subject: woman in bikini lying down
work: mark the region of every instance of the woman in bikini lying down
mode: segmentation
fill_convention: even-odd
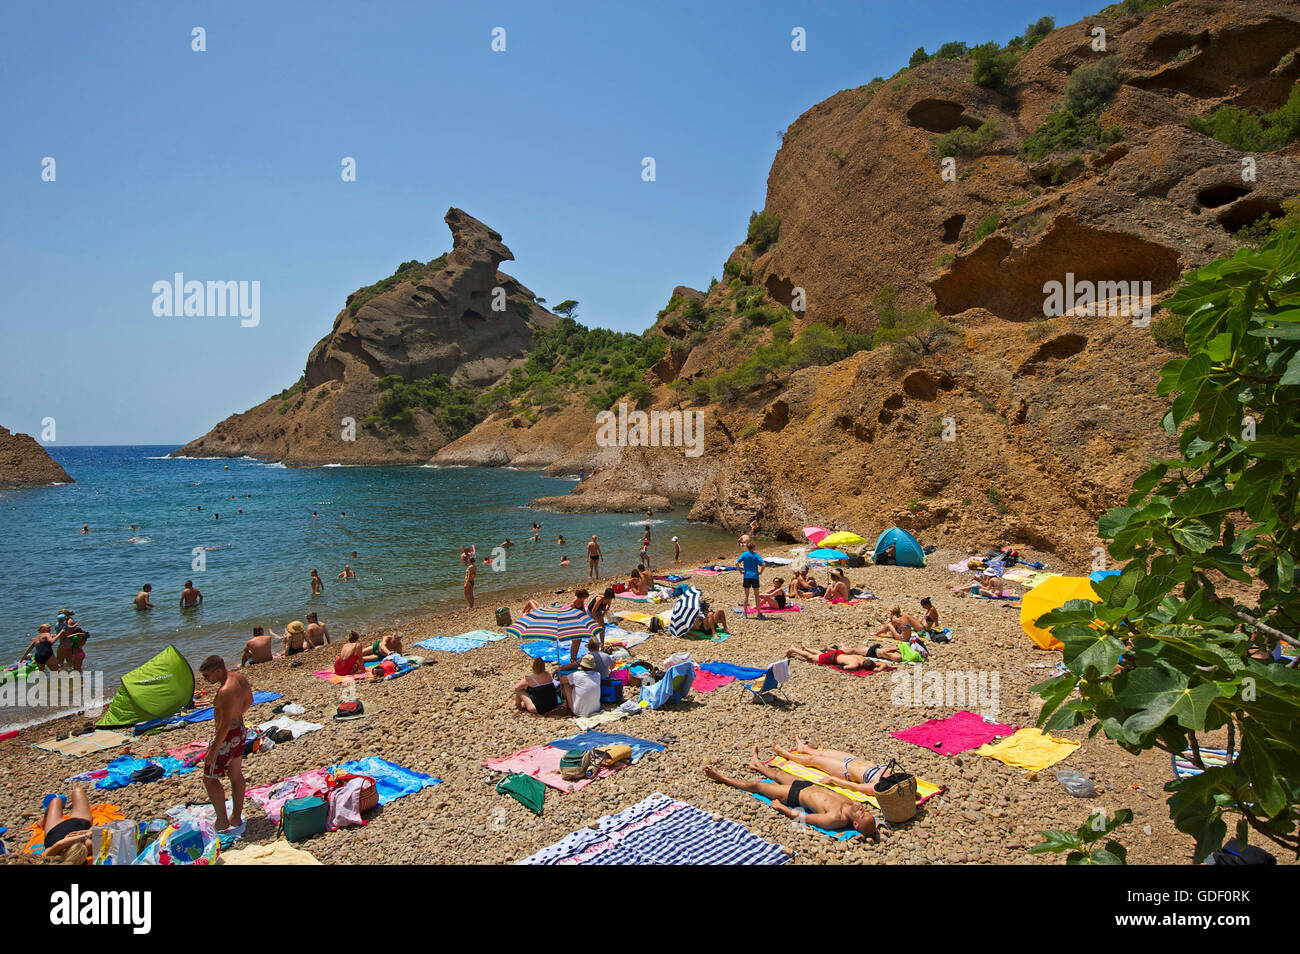
[[[876,790],[875,785],[884,773],[886,766],[875,764],[868,760],[843,751],[813,748],[797,737],[797,746],[792,752],[782,748],[774,742],[769,743],[773,752],[789,761],[822,771],[833,779],[836,786],[874,795]]]

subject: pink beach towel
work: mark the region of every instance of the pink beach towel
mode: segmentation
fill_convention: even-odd
[[[801,611],[801,606],[792,604],[782,608],[763,608],[762,612],[766,614],[790,612]],[[758,611],[752,607],[744,608],[744,612],[750,615],[753,615]],[[743,609],[740,607],[735,607],[737,612]]]
[[[951,755],[977,748],[990,742],[996,737],[1013,735],[1020,727],[994,722],[987,722],[978,714],[967,711],[960,711],[943,720],[931,720],[909,729],[891,733],[893,737],[945,755]]]
[[[697,666],[695,678],[692,684],[692,691],[706,693],[718,689],[735,681],[735,677],[718,675],[704,670]]]
[[[328,770],[320,768],[270,784],[247,790],[247,797],[258,804],[272,821],[278,823],[284,803],[292,799],[323,794],[328,790]]]
[[[533,777],[550,787],[564,793],[576,792],[590,784],[595,779],[584,779],[576,781],[565,780],[561,775],[559,769],[565,750],[548,745],[541,745],[523,749],[505,758],[484,760],[484,765],[491,770],[501,772],[515,772]],[[611,774],[614,770],[602,768],[594,778],[603,778]]]
[[[713,569],[696,568],[698,569],[690,569],[685,572],[694,574],[707,575],[720,575],[721,571],[711,570]]]
[[[890,672],[895,671],[896,667],[889,665],[880,665],[878,662],[876,668],[871,670],[864,669],[854,670],[848,670],[838,665],[825,664],[823,668],[829,668],[848,675],[858,677],[863,677],[871,675],[878,672]]]
[[[197,740],[182,746],[167,750],[167,755],[188,764],[203,760],[211,741]]]

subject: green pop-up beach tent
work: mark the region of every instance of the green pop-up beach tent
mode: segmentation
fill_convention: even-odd
[[[194,691],[194,674],[186,659],[172,644],[140,667],[124,675],[118,692],[97,724],[101,727],[133,725],[142,721],[170,716],[179,711],[192,700]]]

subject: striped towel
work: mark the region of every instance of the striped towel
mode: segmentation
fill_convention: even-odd
[[[637,804],[616,814],[601,817],[592,827],[581,829],[519,862],[523,865],[633,864],[674,865],[778,865],[790,859],[780,847],[760,838],[738,823],[727,820],[714,821],[712,815],[687,803],[657,793]]]
[[[1203,770],[1195,765],[1192,760],[1193,752],[1189,749],[1177,756],[1171,755],[1171,759],[1173,770],[1177,778],[1183,778],[1202,774]],[[1201,759],[1207,768],[1219,768],[1228,765],[1226,750],[1204,748],[1200,749]]]

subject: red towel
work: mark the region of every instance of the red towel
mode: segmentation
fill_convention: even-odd
[[[691,689],[696,692],[711,692],[728,684],[735,681],[735,676],[721,676],[696,667],[696,673]]]
[[[974,749],[990,742],[995,738],[1014,734],[1020,727],[995,722],[989,723],[977,714],[967,711],[961,711],[943,720],[930,720],[915,727],[890,734],[895,738],[947,755],[959,753]]]

